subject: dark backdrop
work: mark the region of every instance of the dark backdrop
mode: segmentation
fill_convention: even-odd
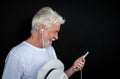
[[[23,0],[16,0],[12,1],[12,0],[9,1],[5,0],[7,1],[2,1],[1,21],[0,32],[1,36],[0,41],[0,69],[1,76],[3,71],[4,65],[4,61],[10,49],[14,46],[18,44],[29,37],[31,28],[31,22],[32,18],[37,11],[41,8],[45,6],[49,6],[51,7],[64,17],[66,20],[65,24],[61,26],[61,29],[59,33],[59,40],[58,40],[52,44],[55,48],[58,57],[64,63],[65,67],[65,69],[69,68],[73,63],[74,60],[80,56],[88,51],[90,52],[88,56],[86,58],[86,64],[83,70],[83,79],[103,79],[112,78],[114,79],[119,76],[117,72],[119,67],[118,65],[120,61],[119,58],[120,57],[118,53],[119,53],[120,45],[119,47],[120,41],[119,34],[120,18],[120,14],[119,10],[120,10],[119,2],[118,2],[114,0],[110,1],[111,0],[80,0],[76,1],[76,0],[71,1],[67,0],[62,1],[52,0],[27,0],[29,1]],[[72,76],[71,79],[80,79],[80,72],[78,72]]]

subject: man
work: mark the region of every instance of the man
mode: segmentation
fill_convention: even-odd
[[[22,42],[18,45],[12,48],[7,57],[6,58],[4,70],[3,74],[2,79],[35,79],[37,78],[37,74],[40,68],[50,60],[53,59],[57,59],[57,57],[54,49],[51,44],[52,44],[52,42],[58,39],[58,32],[60,31],[60,27],[65,21],[60,15],[49,7],[44,7],[40,9],[33,18],[32,23],[31,36],[26,40]],[[84,59],[81,57],[74,61],[73,67],[72,65],[68,70],[65,71],[65,72],[69,79],[75,72],[76,72],[83,68],[83,67],[85,63],[85,59]]]

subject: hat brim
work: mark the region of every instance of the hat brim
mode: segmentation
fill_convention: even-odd
[[[54,68],[58,70],[60,70],[64,71],[64,67],[63,63],[59,60],[58,59],[54,59],[52,60],[51,60],[44,65],[38,72],[37,79],[44,79],[44,78],[49,71],[50,70]]]
[[[60,70],[53,70],[48,76],[46,79],[68,79],[68,78],[64,71]]]

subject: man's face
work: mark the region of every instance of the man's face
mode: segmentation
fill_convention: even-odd
[[[50,46],[52,43],[54,41],[58,39],[58,33],[60,29],[60,25],[61,24],[57,23],[55,24],[51,27],[45,30],[43,35],[44,39],[44,45],[42,46],[46,47]]]

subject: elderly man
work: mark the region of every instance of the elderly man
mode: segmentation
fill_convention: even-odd
[[[33,18],[32,23],[31,36],[26,40],[22,42],[16,46],[11,49],[7,57],[6,58],[4,70],[3,74],[2,79],[36,79],[39,69],[49,61],[53,59],[57,59],[57,57],[54,48],[52,46],[52,42],[58,39],[58,32],[60,31],[60,27],[65,21],[58,13],[49,7],[43,7],[37,12]],[[68,70],[64,71],[69,79],[76,71],[78,71],[83,68],[83,67],[85,63],[85,59],[81,57],[74,61],[73,67],[72,65]]]

